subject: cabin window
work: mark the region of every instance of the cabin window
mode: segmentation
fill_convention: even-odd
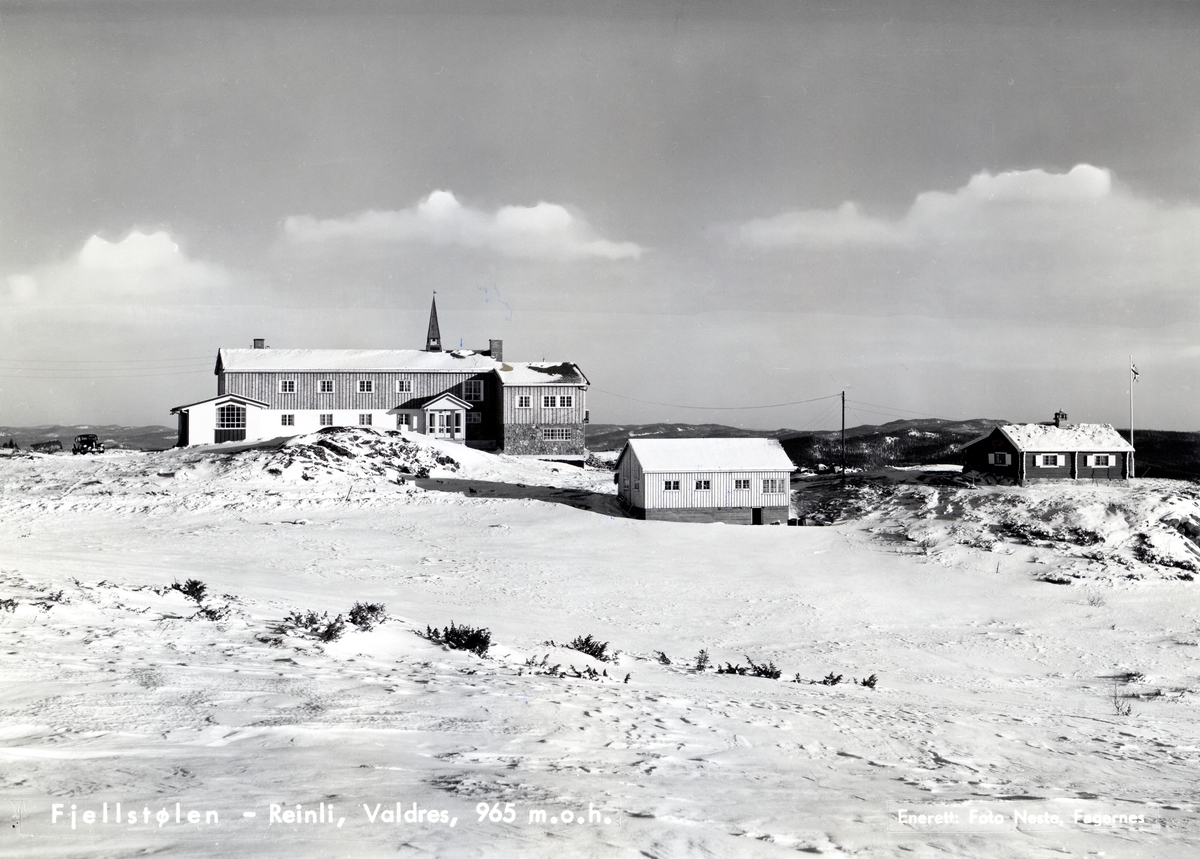
[[[531,396],[527,395],[519,395],[517,398],[517,408],[527,409],[531,407]]]
[[[708,479],[697,479],[695,482],[695,491],[706,491],[711,489],[711,481]]]
[[[1059,466],[1059,462],[1060,456],[1057,454],[1043,454],[1035,457],[1035,464],[1041,467],[1055,467]]]
[[[466,420],[467,424],[480,424],[482,421],[482,413],[473,411],[467,413],[467,417]]]
[[[412,393],[412,380],[396,380],[396,393]]]
[[[773,478],[763,479],[763,492],[769,494],[780,493],[784,492],[784,483],[783,479]]]
[[[749,490],[751,481],[748,479],[734,479],[734,490]]]
[[[542,429],[542,436],[543,440],[570,440],[572,437],[571,429],[567,427],[547,427]]]
[[[568,408],[573,407],[573,395],[559,395],[559,407],[564,408]]]
[[[373,393],[373,380],[358,380],[358,393]]]
[[[397,428],[411,428],[411,414],[397,414]]]
[[[1110,467],[1114,464],[1112,455],[1103,454],[1100,454],[1090,457],[1092,467],[1096,467],[1105,468]]]
[[[469,380],[464,383],[464,399],[470,402],[482,402],[484,398],[483,380]]]
[[[295,414],[281,414],[281,426],[294,426],[295,420],[294,422]]]
[[[360,413],[358,416],[358,425],[363,426],[372,426],[372,413]]]
[[[988,464],[999,466],[1006,466],[1010,464],[1009,458],[1010,454],[1003,452],[996,453],[988,453]]]
[[[326,394],[334,393],[334,384],[333,380],[319,380],[319,393]]]
[[[333,414],[329,413],[319,414],[319,426],[333,426]]]
[[[238,405],[229,404],[220,406],[216,411],[216,429],[244,429],[246,425],[246,409]]]
[[[292,394],[296,392],[296,380],[281,380],[279,384],[279,393]]]
[[[680,491],[680,481],[676,480],[664,480],[664,491]]]
[[[556,397],[553,395],[544,395],[542,399],[543,399],[543,408],[555,408],[556,401]]]

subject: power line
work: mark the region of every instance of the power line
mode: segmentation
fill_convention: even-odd
[[[627,400],[673,408],[720,411],[739,410],[748,410],[774,408],[804,404],[837,398],[840,394],[798,401],[763,405],[741,406],[700,406],[677,404],[673,404],[647,400],[614,393],[597,388],[592,388],[597,392]]]
[[[95,380],[156,377],[169,377],[202,373],[211,374],[211,369],[205,369],[191,370],[181,369],[173,372],[157,373],[121,373],[106,375],[44,375],[0,373],[0,378],[21,379],[78,380]]]
[[[197,362],[201,361],[212,362],[212,356],[191,356],[176,358],[132,359],[82,359],[76,360],[60,359],[0,358],[0,362],[24,364],[32,363],[51,364],[130,364],[161,363],[165,364],[187,362]]]

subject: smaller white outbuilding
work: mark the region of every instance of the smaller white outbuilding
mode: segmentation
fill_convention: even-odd
[[[614,478],[618,486],[618,498],[633,517],[645,519],[742,524],[786,524],[789,516],[790,500],[789,479],[795,467],[777,440],[761,438],[703,438],[699,439],[630,439],[620,454]]]

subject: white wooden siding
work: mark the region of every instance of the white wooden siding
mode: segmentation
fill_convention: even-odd
[[[651,472],[642,474],[642,491],[645,502],[637,505],[646,509],[658,509],[712,507],[754,507],[785,506],[789,504],[789,471],[709,472],[690,472]],[[763,482],[767,479],[780,480],[785,491],[767,494],[763,492]],[[696,479],[711,481],[711,490],[695,490]],[[750,489],[735,489],[735,480],[750,480]],[[665,481],[679,481],[680,490],[665,490]]]
[[[482,379],[484,383],[484,402],[473,404],[478,408],[486,408],[496,393],[497,384],[492,373],[431,371],[340,371],[334,372],[312,371],[293,372],[273,371],[234,372],[228,371],[218,376],[218,395],[236,394],[268,403],[271,408],[285,411],[317,410],[326,412],[343,410],[368,411],[391,409],[411,399],[426,397],[448,391],[462,398],[462,384],[469,379]],[[279,381],[296,380],[296,394],[281,394]],[[396,393],[397,380],[407,380],[412,382],[412,393]],[[319,393],[319,382],[323,380],[333,380],[334,393]],[[373,381],[373,392],[358,393],[359,380]]]
[[[586,407],[586,390],[583,386],[563,385],[547,385],[545,386],[505,386],[503,390],[504,404],[503,423],[508,424],[543,424],[550,425],[583,423]],[[566,408],[544,408],[542,397],[554,395],[556,403],[561,395],[573,396],[573,405]],[[519,396],[528,396],[530,400],[530,408],[518,408],[517,404]]]

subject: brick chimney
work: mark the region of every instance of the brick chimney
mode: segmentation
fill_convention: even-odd
[[[1068,415],[1065,411],[1059,410],[1054,414],[1054,425],[1059,428],[1069,428],[1071,424],[1068,419]]]
[[[499,339],[489,339],[489,354],[492,359],[498,361],[503,361],[503,341]]]
[[[255,338],[253,341],[253,349],[265,349],[265,338]]]

